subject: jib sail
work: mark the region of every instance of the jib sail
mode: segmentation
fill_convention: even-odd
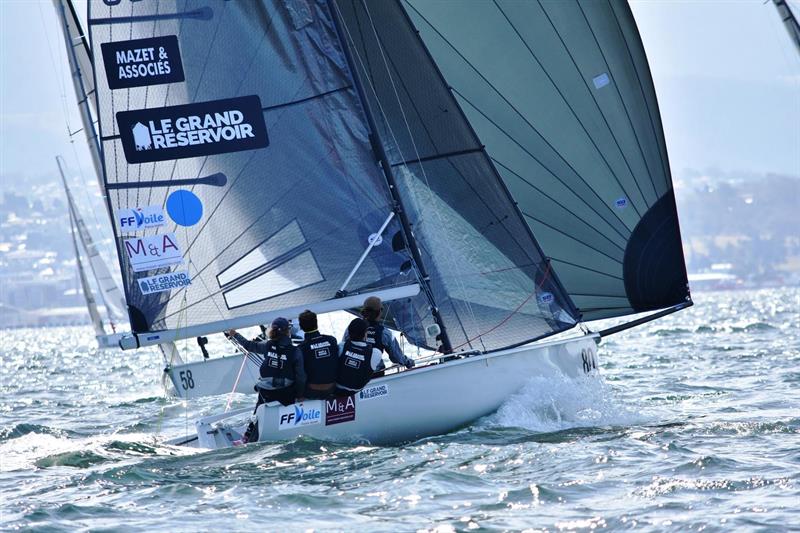
[[[366,100],[376,119],[379,136],[384,145],[408,215],[431,278],[431,285],[453,349],[492,350],[539,338],[575,326],[578,316],[551,266],[547,263],[482,145],[415,32],[400,2],[341,0],[334,3],[342,21],[344,37],[353,51],[353,61],[365,88]],[[391,307],[393,322],[417,343],[426,340],[418,328],[425,323],[428,302],[419,296],[410,305],[395,303]],[[452,9],[469,9],[470,3],[462,3]]]

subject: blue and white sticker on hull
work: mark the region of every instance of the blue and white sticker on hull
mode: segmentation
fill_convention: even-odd
[[[385,383],[365,387],[357,394],[359,401],[363,401],[370,400],[383,397],[388,397],[389,393],[389,385]]]
[[[278,430],[286,430],[304,426],[314,425],[319,424],[322,420],[322,409],[323,405],[321,400],[312,400],[298,403],[287,406],[280,406],[278,412]]]

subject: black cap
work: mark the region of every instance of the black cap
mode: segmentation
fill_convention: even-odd
[[[278,330],[284,330],[289,328],[289,323],[287,319],[282,317],[277,317],[272,321],[271,328]]]
[[[348,332],[350,339],[360,341],[364,339],[368,328],[368,324],[365,319],[360,318],[356,318],[351,321],[348,327]]]

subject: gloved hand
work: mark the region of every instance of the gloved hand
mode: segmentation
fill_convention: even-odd
[[[408,369],[410,369],[414,367],[415,365],[415,363],[413,359],[409,358],[407,358],[405,363],[405,367]]]

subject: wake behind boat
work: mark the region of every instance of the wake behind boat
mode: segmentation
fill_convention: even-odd
[[[412,344],[436,352],[436,363],[375,380],[367,386],[388,385],[387,397],[353,398],[333,424],[319,404],[258,408],[261,441],[294,434],[283,425],[292,417],[309,434],[334,437],[356,433],[375,442],[390,442],[449,430],[494,410],[531,376],[573,375],[581,370],[597,337],[542,341],[586,321],[657,310],[650,319],[691,305],[666,149],[649,68],[630,10],[624,2],[491,3],[474,2],[458,5],[411,1],[230,2],[206,0],[187,6],[177,2],[90,2],[89,21],[104,187],[108,195],[132,332],[119,341],[123,350],[158,345],[295,316],[307,308],[319,314],[358,307],[370,295],[388,301],[388,324]],[[198,444],[215,447],[231,441],[210,424],[230,417],[226,412],[199,422]],[[383,423],[395,402],[415,407],[394,429]],[[150,214],[141,228],[115,222],[133,209]]]

